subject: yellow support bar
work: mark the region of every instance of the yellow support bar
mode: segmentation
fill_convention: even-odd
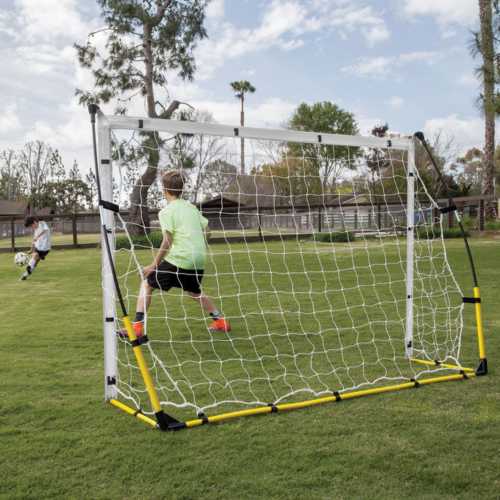
[[[153,411],[156,413],[162,412],[161,404],[152,379],[145,359],[141,349],[140,345],[133,346],[133,350],[150,399]],[[123,322],[129,338],[130,343],[136,341],[137,337],[128,316],[123,316]]]
[[[157,422],[153,419],[145,415],[117,400],[112,399],[108,402],[112,405],[122,410],[128,414],[133,416],[151,426],[151,427],[158,428]]]
[[[475,370],[471,368],[463,367],[459,365],[455,365],[446,363],[442,363],[438,362],[438,363],[432,361],[412,358],[410,358],[410,361],[416,363],[423,364],[436,367],[440,367],[449,369],[453,369],[463,371],[468,373],[472,373],[476,371]]]
[[[473,295],[475,299],[479,299],[475,304],[475,314],[477,333],[478,340],[479,356],[481,360],[486,359],[486,353],[484,335],[482,320],[481,304],[479,301],[480,299],[480,291],[479,287],[473,287]]]
[[[208,417],[204,419],[196,419],[185,422],[185,428],[191,428],[200,426],[206,423],[215,423],[246,416],[267,414],[279,411],[289,411],[342,400],[352,399],[365,396],[414,388],[419,386],[442,382],[463,380],[475,376],[474,371],[467,371],[463,370],[464,373],[448,375],[415,381],[411,381],[395,385],[355,391],[343,393],[338,396],[333,395],[315,399],[293,403],[284,403],[271,406],[264,406],[240,411],[230,412]]]

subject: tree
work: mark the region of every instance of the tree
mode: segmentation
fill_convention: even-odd
[[[390,161],[387,157],[387,154],[385,150],[378,148],[370,148],[366,154],[365,159],[370,178],[369,181],[371,185],[371,191],[373,192],[377,178],[383,170],[389,166]],[[386,124],[374,126],[371,132],[371,135],[380,138],[386,137],[389,129],[388,123],[384,123]]]
[[[213,165],[217,165],[223,154],[224,148],[224,140],[217,136],[202,134],[179,134],[175,140],[174,147],[168,149],[168,154],[171,165],[178,169],[186,170],[189,175],[191,189],[190,196],[191,200],[196,204],[202,194],[213,187],[216,178]],[[201,123],[215,123],[213,115],[207,111],[199,110],[192,110],[179,112],[179,119]],[[206,184],[211,184],[209,189]],[[208,165],[212,167],[207,170]]]
[[[237,167],[221,159],[217,159],[209,163],[205,167],[201,183],[202,191],[206,197],[218,195],[223,195],[234,182],[237,178]]]
[[[239,99],[241,104],[240,120],[240,124],[242,127],[245,125],[244,104],[245,98],[245,94],[250,93],[254,93],[256,89],[249,81],[244,80],[240,81],[234,81],[229,84],[235,93],[235,97]],[[245,175],[245,142],[243,136],[241,139],[241,175]]]
[[[53,150],[49,145],[41,141],[33,141],[27,143],[19,153],[18,162],[19,171],[22,176],[25,188],[25,195],[30,204],[31,209],[43,208],[45,200],[44,186],[52,177],[63,175],[65,171],[61,158],[57,150]]]
[[[98,0],[107,27],[106,53],[102,55],[90,41],[83,45],[75,44],[81,67],[92,69],[95,92],[76,90],[81,104],[96,103],[106,103],[117,96],[121,103],[116,112],[126,114],[127,104],[137,93],[145,97],[148,117],[170,118],[180,104],[175,99],[167,108],[156,99],[156,87],[167,88],[169,72],[175,72],[182,80],[193,80],[195,65],[193,51],[197,42],[207,36],[204,26],[206,0]],[[160,154],[159,149],[164,143],[158,133],[142,132],[142,137],[147,166],[132,190],[130,198],[130,230],[135,233],[148,232],[150,224],[147,203],[149,188],[156,178]]]
[[[50,207],[54,212],[63,214],[76,213],[92,203],[92,195],[90,187],[82,180],[78,165],[75,161],[67,176],[63,177],[57,176],[45,183],[43,186],[40,197],[45,207]]]
[[[473,42],[471,47],[473,55],[482,57],[482,64],[478,71],[482,81],[482,92],[479,99],[484,114],[485,130],[484,161],[484,171],[483,194],[488,195],[494,195],[494,186],[495,168],[494,164],[495,144],[495,117],[499,98],[495,88],[497,78],[495,65],[500,65],[500,54],[495,54],[495,47],[500,43],[494,32],[493,10],[495,6],[496,17],[500,15],[498,11],[498,2],[493,0],[479,0],[479,12],[480,28],[478,32],[474,33]],[[486,211],[488,217],[495,217],[496,213],[494,204],[487,204]],[[500,21],[496,20],[497,26]]]
[[[15,201],[21,198],[24,192],[25,184],[18,162],[18,156],[14,150],[10,149],[0,152],[0,198],[6,200]]]
[[[306,144],[300,145],[290,144],[288,154],[297,158],[303,158],[311,163],[315,173],[321,180],[323,192],[335,191],[337,181],[343,170],[356,168],[355,160],[360,156],[359,148],[353,147],[316,144]],[[342,109],[333,103],[324,101],[310,105],[302,103],[295,111],[288,125],[290,129],[295,130],[354,135],[358,134],[359,130],[353,114]]]

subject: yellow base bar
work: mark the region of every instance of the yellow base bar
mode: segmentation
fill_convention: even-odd
[[[210,416],[205,419],[196,419],[185,422],[185,427],[190,428],[200,426],[206,423],[216,423],[246,416],[265,414],[282,411],[287,411],[304,408],[337,401],[342,400],[352,399],[365,396],[413,388],[424,385],[442,382],[462,380],[475,376],[474,370],[468,371],[463,373],[448,375],[420,380],[416,382],[412,381],[395,385],[355,391],[340,394],[340,399],[334,395],[295,403],[284,403],[273,406],[267,406]]]
[[[141,413],[139,413],[134,409],[115,399],[112,399],[108,402],[112,405],[135,417],[149,425],[156,428],[158,423],[153,419]]]
[[[283,403],[272,406],[266,406],[220,414],[201,419],[188,420],[176,428],[194,428],[209,423],[217,423],[247,416],[260,415],[283,411],[289,411],[329,403],[347,400],[372,395],[398,391],[436,383],[463,380],[476,376],[473,369],[459,367],[454,365],[448,365],[456,369],[460,369],[463,373],[447,375],[414,381],[405,382],[400,384],[343,393],[337,396],[333,395],[310,400],[293,403]],[[157,422],[153,419],[116,400],[113,399],[108,401],[114,406],[120,409],[146,423],[152,427],[158,428]],[[432,362],[424,362],[429,364],[436,365]],[[446,367],[444,364],[440,366]]]
[[[475,371],[474,369],[451,364],[437,362],[437,363],[432,361],[410,358],[410,361],[416,363],[437,367],[437,366],[449,369],[453,369],[463,371],[469,373],[474,373]]]

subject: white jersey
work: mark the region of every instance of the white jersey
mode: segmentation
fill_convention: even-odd
[[[50,229],[48,225],[45,221],[39,221],[38,226],[34,232],[34,239],[36,239],[35,244],[34,243],[36,249],[42,251],[46,251],[50,250],[51,246],[51,236]],[[45,233],[40,237],[41,233],[45,231]]]

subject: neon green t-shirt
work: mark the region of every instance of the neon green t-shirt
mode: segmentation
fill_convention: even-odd
[[[165,258],[166,261],[182,269],[194,269],[203,270],[205,265],[206,253],[206,243],[204,231],[208,224],[208,220],[202,216],[198,209],[192,204],[182,199],[178,199],[169,203],[167,207],[163,209],[159,212],[159,221],[163,232],[168,231],[172,236],[172,244],[170,249]]]

